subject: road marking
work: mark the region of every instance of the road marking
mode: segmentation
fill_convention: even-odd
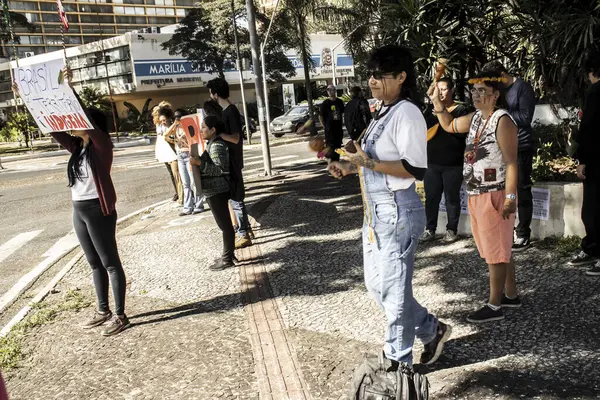
[[[277,161],[288,159],[298,158],[300,156],[296,155],[285,155],[287,156],[283,156],[272,158],[271,160],[272,162]],[[264,161],[262,160],[258,161],[255,161],[247,163],[248,162],[244,162],[244,167],[246,167],[252,165],[258,165],[263,164]]]
[[[72,268],[83,255],[81,250],[74,258],[70,260],[60,272],[52,279],[50,283],[41,290],[31,302],[17,313],[11,320],[0,332],[0,337],[6,336],[15,324],[22,320],[27,314],[30,311],[33,304],[38,303],[44,299],[48,294],[58,283]],[[170,200],[163,200],[163,201],[156,203],[133,212],[117,220],[117,225],[129,220],[139,215],[170,202]],[[20,294],[20,293],[9,303],[12,304]],[[3,311],[1,308],[0,313]]]
[[[5,243],[0,247],[0,263],[2,262],[28,242],[30,241],[40,234],[44,230],[37,230],[19,234]]]

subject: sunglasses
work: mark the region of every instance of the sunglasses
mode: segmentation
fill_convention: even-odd
[[[394,77],[399,73],[395,72],[385,72],[377,70],[372,70],[371,72],[370,70],[369,76],[373,77],[376,80],[381,80],[385,77],[388,76],[392,76]]]

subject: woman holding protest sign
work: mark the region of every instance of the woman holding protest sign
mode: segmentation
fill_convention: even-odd
[[[126,279],[117,248],[116,237],[117,214],[116,209],[116,193],[111,177],[114,146],[108,133],[106,115],[97,109],[89,108],[84,111],[94,127],[92,130],[73,130],[69,132],[52,132],[51,135],[71,154],[67,168],[68,185],[71,189],[73,208],[73,225],[80,244],[92,269],[93,280],[98,300],[98,309],[90,319],[81,323],[84,329],[96,327],[110,321],[109,325],[101,332],[105,336],[111,336],[119,333],[131,325],[125,313]],[[109,280],[112,287],[116,310],[114,318],[109,306]],[[71,86],[72,72],[67,67],[63,73]],[[18,89],[15,83],[13,89],[18,94]]]
[[[195,194],[193,189],[194,185],[193,175],[190,164],[190,155],[191,147],[181,122],[182,112],[177,110],[174,115],[175,121],[172,127],[174,127],[175,146],[178,164],[178,168],[182,183],[183,189],[183,212],[178,216],[185,216],[204,212],[204,196]]]
[[[199,158],[190,158],[191,163],[200,167],[201,171],[201,184],[203,193],[206,198],[215,219],[223,234],[223,250],[221,258],[209,268],[213,270],[221,270],[234,266],[234,255],[235,233],[231,223],[229,208],[230,189],[229,174],[230,158],[228,147],[220,135],[225,132],[225,125],[217,116],[209,115],[203,121],[201,131],[203,139],[207,141],[206,149]]]

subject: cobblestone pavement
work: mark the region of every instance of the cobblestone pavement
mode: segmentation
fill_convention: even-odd
[[[130,285],[127,309],[135,326],[116,338],[101,338],[96,331],[83,332],[72,328],[91,308],[80,313],[64,312],[58,320],[35,331],[28,339],[28,357],[21,368],[9,375],[8,386],[13,399],[59,398],[64,399],[256,399],[260,398],[285,399],[284,394],[265,396],[263,378],[273,371],[256,372],[261,360],[255,333],[261,334],[261,323],[249,326],[249,311],[265,299],[253,297],[252,286],[275,296],[275,306],[263,307],[264,313],[281,322],[279,329],[263,324],[265,331],[287,342],[298,387],[307,389],[304,399],[345,399],[353,371],[365,352],[378,352],[383,338],[384,316],[367,294],[363,284],[360,233],[362,211],[357,181],[339,182],[324,175],[322,163],[291,167],[279,176],[255,180],[247,186],[253,213],[260,223],[255,246],[261,258],[241,256],[242,267],[215,273],[206,268],[220,250],[220,236],[209,214],[175,219],[175,211],[167,208],[154,213],[119,233],[119,244]],[[565,259],[546,249],[534,248],[516,256],[518,282],[525,306],[508,313],[505,321],[479,326],[466,323],[466,315],[486,300],[488,285],[487,269],[469,238],[450,245],[435,243],[419,248],[413,288],[417,299],[440,319],[453,325],[453,336],[439,362],[430,368],[417,367],[429,375],[432,399],[595,399],[600,397],[600,320],[597,308],[599,278],[584,277],[582,269],[567,267]],[[77,286],[92,300],[93,296],[87,264],[81,262],[60,285],[60,291]],[[245,274],[252,272],[255,281],[244,280]],[[273,369],[288,376],[283,365]],[[423,347],[416,343],[415,359]]]

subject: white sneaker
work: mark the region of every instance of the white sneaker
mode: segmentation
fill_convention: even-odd
[[[435,232],[428,230],[426,230],[420,238],[419,241],[422,243],[433,241],[436,237]]]
[[[447,230],[443,238],[443,241],[447,243],[451,243],[456,241],[458,238],[458,234],[451,230]]]

